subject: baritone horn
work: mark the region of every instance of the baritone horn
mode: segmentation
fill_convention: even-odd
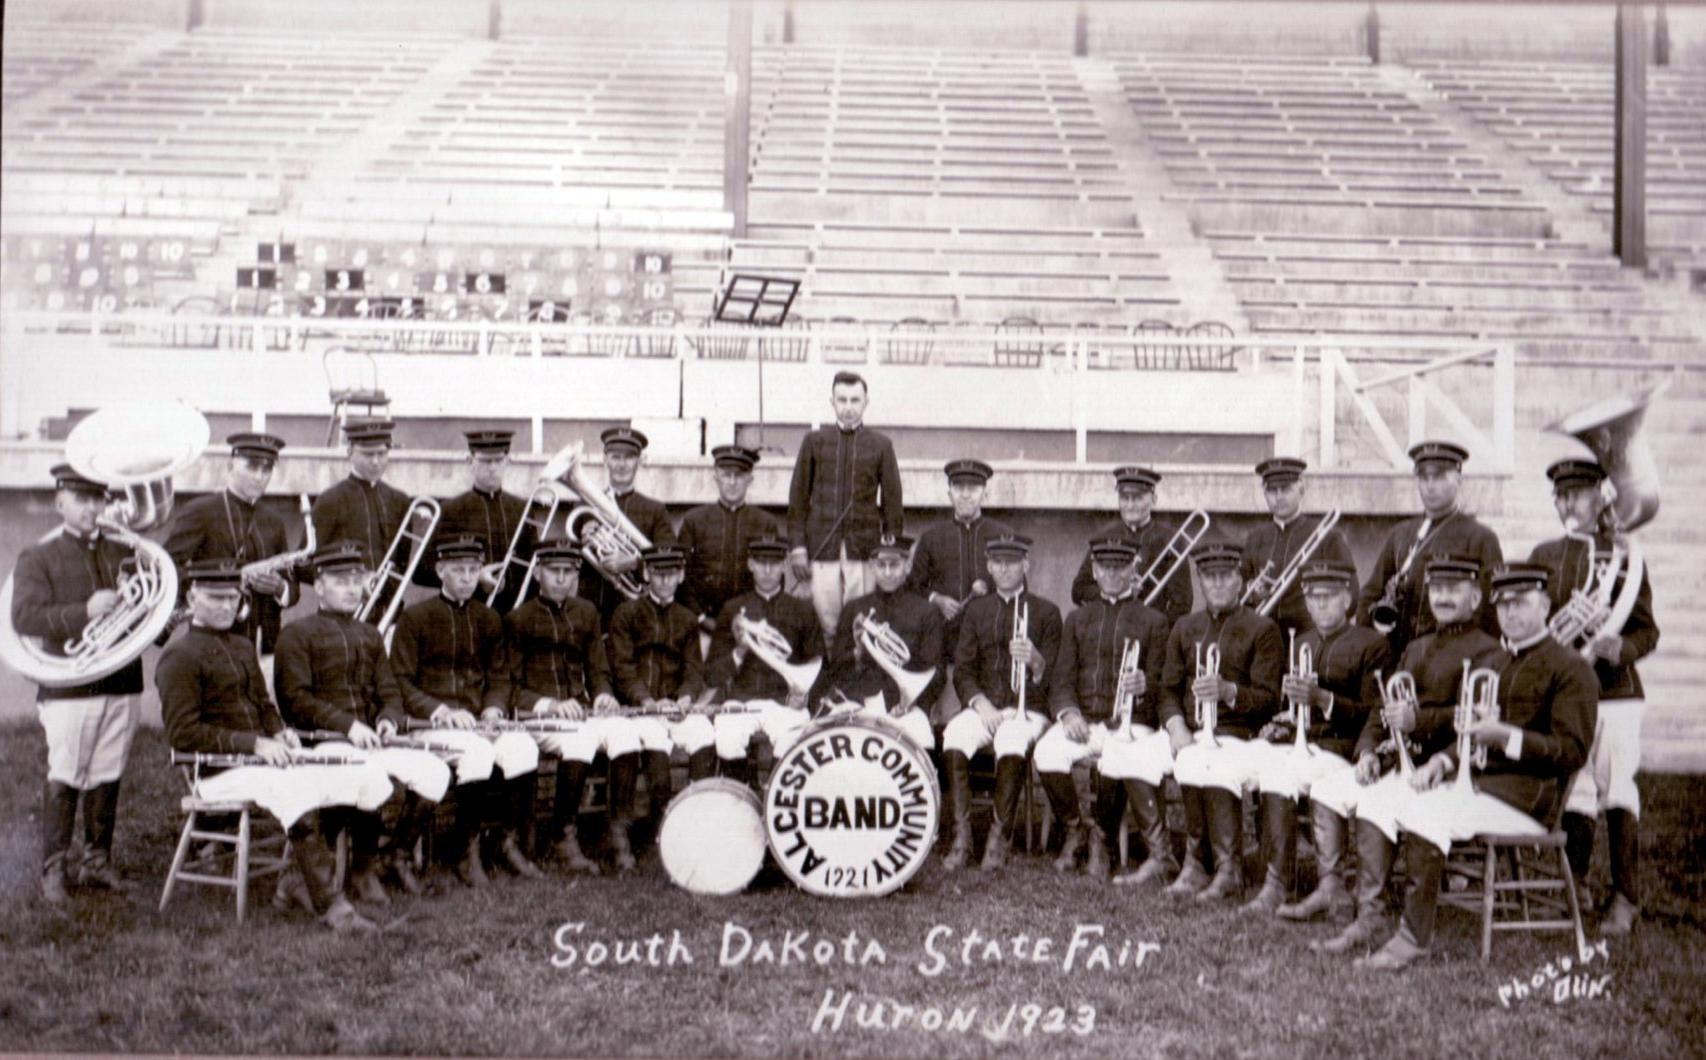
[[[879,622],[872,617],[872,611],[861,612],[855,621],[855,634],[860,644],[881,669],[893,680],[899,690],[900,700],[890,713],[898,715],[909,709],[935,677],[935,667],[922,671],[906,670],[905,665],[910,659],[910,650],[902,637],[886,622]]]
[[[43,687],[63,688],[96,682],[130,665],[168,627],[176,605],[179,585],[176,568],[165,548],[141,534],[166,523],[174,503],[173,476],[195,461],[207,446],[210,428],[202,414],[180,403],[109,406],[89,415],[72,430],[65,443],[66,460],[84,477],[106,484],[114,497],[95,523],[112,540],[133,550],[134,571],[121,574],[116,589],[118,601],[111,609],[88,621],[79,634],[58,645],[18,632],[12,622],[16,575],[9,575],[0,591],[0,658],[16,672]],[[62,532],[59,527],[40,538],[39,543],[51,541]]]
[[[645,590],[644,582],[634,573],[634,566],[621,572],[613,569],[618,562],[639,563],[642,552],[653,544],[628,518],[603,489],[590,482],[582,465],[582,448],[578,442],[562,448],[548,463],[543,474],[566,485],[581,502],[566,515],[565,532],[581,549],[586,561],[596,568],[605,579],[628,599],[637,599]]]
[[[757,658],[784,679],[791,695],[804,696],[816,681],[823,664],[822,657],[797,664],[789,662],[793,649],[786,636],[766,620],[748,618],[744,608],[734,617],[733,628],[735,635]]]
[[[1270,615],[1298,577],[1302,570],[1311,560],[1340,521],[1341,509],[1333,509],[1324,515],[1296,554],[1277,576],[1273,572],[1273,561],[1269,560],[1246,588],[1240,601],[1241,605],[1255,607],[1258,613],[1264,616]]]
[[[419,565],[440,519],[441,509],[437,501],[429,497],[416,497],[411,500],[383,558],[370,577],[369,590],[355,616],[359,622],[373,621],[382,634],[388,633],[403,605],[406,589]],[[399,569],[401,551],[406,545],[410,551],[407,560]],[[417,530],[416,523],[425,524]]]

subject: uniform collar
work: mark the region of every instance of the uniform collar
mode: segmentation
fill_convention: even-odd
[[[458,610],[465,609],[473,599],[472,595],[466,600],[459,603],[449,596],[442,588],[439,597],[452,608]]]
[[[1272,517],[1272,521],[1277,528],[1283,532],[1302,518],[1302,513],[1300,512],[1288,520],[1281,521],[1277,516]]]
[[[470,491],[488,501],[496,501],[503,493],[501,486],[497,489],[488,492],[479,488],[478,486],[473,486]]]
[[[649,590],[643,595],[654,607],[660,610],[665,610],[676,602],[673,598],[667,601],[661,601]]]
[[[317,610],[318,615],[334,620],[349,621],[354,621],[354,615],[351,613],[338,612],[322,607]]]
[[[1470,632],[1479,627],[1471,620],[1437,626],[1437,633],[1444,636],[1454,636]]]
[[[99,528],[92,529],[88,534],[81,534],[76,531],[68,524],[62,524],[62,536],[84,547],[93,548],[101,539]]]
[[[970,529],[975,527],[984,518],[983,514],[980,510],[978,514],[969,520],[962,520],[956,517],[954,521],[957,526],[963,529]]]
[[[769,595],[765,595],[754,587],[753,593],[759,600],[767,604],[782,595],[783,591],[779,586],[777,590]]]
[[[1116,606],[1133,598],[1133,591],[1129,588],[1117,597],[1110,597],[1103,593],[1099,593],[1099,599],[1110,606]]]
[[[845,436],[856,434],[863,426],[862,421],[850,429],[841,427],[838,420],[834,426],[840,435]]]
[[[1139,533],[1149,527],[1153,521],[1153,515],[1142,523],[1135,526],[1122,518],[1121,522],[1126,531],[1132,533]]]
[[[729,505],[720,498],[717,503],[722,510],[730,514],[737,513],[746,507],[746,502],[743,501],[735,505]]]
[[[1550,635],[1550,631],[1544,627],[1526,640],[1521,642],[1513,642],[1507,639],[1501,639],[1501,645],[1506,651],[1514,656],[1522,654],[1527,652],[1544,642]]]
[[[1013,592],[1010,596],[1001,592],[996,589],[996,595],[1002,600],[1004,604],[1012,604],[1024,594],[1024,588],[1022,584],[1018,589]]]
[[[224,491],[229,501],[243,506],[248,508],[252,508],[256,505],[257,501],[245,499],[229,486],[226,486]]]
[[[382,482],[382,478],[377,480],[368,480],[357,473],[352,469],[348,478],[369,489],[376,489]]]

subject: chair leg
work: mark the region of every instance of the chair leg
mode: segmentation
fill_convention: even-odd
[[[192,842],[191,837],[195,827],[196,817],[195,811],[190,811],[174,855],[163,889],[158,910],[163,912],[171,897],[177,880],[177,876],[183,866]]]
[[[1481,959],[1486,964],[1490,959],[1497,880],[1497,853],[1489,842],[1486,846],[1486,861],[1484,871],[1483,893],[1482,897],[1483,905]]]
[[[240,925],[245,921],[248,893],[250,842],[250,813],[246,806],[240,813],[236,854],[236,904],[237,920]]]
[[[1576,940],[1578,954],[1584,952],[1587,947],[1574,876],[1566,853],[1561,847],[1558,853],[1570,912]]]

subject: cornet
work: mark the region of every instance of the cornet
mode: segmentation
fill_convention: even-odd
[[[1464,659],[1459,701],[1454,711],[1454,726],[1457,732],[1458,773],[1455,784],[1459,792],[1473,791],[1470,775],[1471,762],[1476,769],[1485,769],[1487,761],[1487,746],[1474,742],[1470,730],[1476,722],[1482,720],[1496,720],[1499,716],[1498,698],[1500,678],[1497,672],[1489,668],[1471,669],[1471,661]]]
[[[748,618],[744,608],[734,617],[733,628],[735,636],[757,658],[784,679],[791,695],[805,695],[816,681],[823,663],[821,658],[797,664],[789,662],[793,649],[786,636],[765,620]]]
[[[1010,687],[1017,697],[1017,718],[1022,723],[1027,722],[1027,703],[1028,675],[1026,665],[1015,658],[1010,664]],[[1025,637],[1028,627],[1028,605],[1022,597],[1016,604],[1010,641],[1017,641]]]
[[[1217,747],[1215,733],[1218,711],[1218,695],[1211,697],[1198,697],[1196,701],[1197,742]],[[1199,641],[1196,645],[1196,675],[1198,679],[1210,676],[1218,679],[1220,668],[1220,650],[1218,644],[1205,645]]]
[[[1117,676],[1117,683],[1123,684],[1132,681],[1141,668],[1141,642],[1134,638],[1127,638],[1124,643]],[[1118,739],[1129,742],[1134,738],[1131,727],[1136,695],[1129,691],[1121,696],[1116,708],[1117,724],[1114,734]]]
[[[1385,710],[1407,708],[1413,715],[1417,708],[1417,692],[1413,675],[1407,671],[1397,671],[1389,679],[1377,670],[1377,681]],[[1401,776],[1407,780],[1415,772],[1407,734],[1399,732],[1388,725],[1389,735],[1396,748]]]
[[[890,712],[896,716],[908,710],[934,678],[936,671],[934,667],[922,672],[909,671],[904,666],[910,659],[910,650],[904,640],[888,623],[875,621],[871,611],[861,612],[855,621],[855,635],[863,649],[896,684],[900,693],[900,701]]]
[[[1290,673],[1293,677],[1314,683],[1317,676],[1313,667],[1313,650],[1307,642],[1301,646],[1297,646],[1296,629],[1291,629],[1290,634],[1289,656],[1290,664]],[[1308,698],[1293,698],[1291,703],[1293,723],[1296,729],[1294,748],[1296,754],[1306,756],[1313,753],[1307,741],[1307,733],[1311,720],[1311,708]]]

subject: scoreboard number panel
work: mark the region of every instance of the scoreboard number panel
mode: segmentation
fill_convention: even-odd
[[[506,293],[506,277],[503,272],[466,272],[463,277],[462,292],[469,295],[501,295]]]
[[[324,289],[335,294],[344,294],[365,290],[365,270],[360,268],[349,268],[331,268],[324,270],[323,283]]]

